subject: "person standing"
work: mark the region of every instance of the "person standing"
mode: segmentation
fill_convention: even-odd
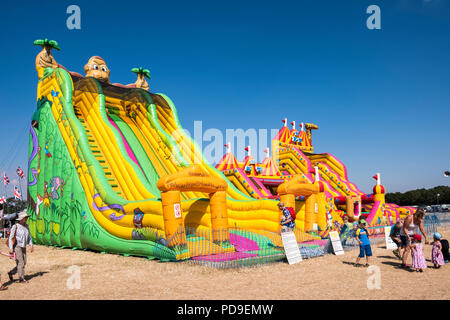
[[[29,216],[25,210],[18,214],[17,223],[13,226],[10,233],[9,242],[10,255],[16,254],[16,267],[9,271],[8,274],[10,281],[13,281],[13,275],[17,273],[19,278],[19,282],[24,283],[28,282],[25,278],[26,252],[26,246],[29,245],[30,247],[30,252],[34,251],[32,239],[27,223],[26,223]]]
[[[433,262],[435,268],[439,268],[445,264],[443,255],[442,250],[442,245],[440,239],[441,241],[442,235],[437,232],[433,234],[433,240],[434,240],[432,244],[433,245],[432,250],[432,264]]]
[[[356,232],[356,238],[360,246],[360,253],[357,258],[355,266],[360,268],[360,259],[365,257],[366,255],[366,265],[364,266],[368,267],[369,265],[369,259],[372,255],[371,244],[370,245],[369,233],[367,227],[367,222],[363,219],[362,218],[359,222],[359,227]]]
[[[401,267],[409,267],[406,263],[409,253],[411,250],[411,240],[414,235],[419,233],[419,229],[425,238],[425,244],[429,243],[424,227],[423,222],[425,215],[425,210],[422,208],[418,208],[414,214],[415,215],[410,215],[406,217],[402,228],[400,232],[400,238],[402,245],[404,249],[402,257],[402,262]]]
[[[423,272],[427,267],[426,260],[423,253],[423,246],[421,242],[422,238],[422,236],[418,234],[414,234],[412,238],[413,238],[414,242],[411,246],[412,256],[412,268],[416,270],[416,272]]]

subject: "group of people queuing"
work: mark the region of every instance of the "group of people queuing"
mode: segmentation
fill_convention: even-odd
[[[446,239],[442,239],[442,235],[436,231],[431,242],[424,228],[424,219],[427,212],[422,208],[418,208],[414,214],[407,216],[404,220],[397,221],[391,229],[390,237],[397,246],[393,252],[395,256],[402,260],[400,268],[411,268],[418,272],[423,272],[427,267],[426,259],[423,250],[425,245],[432,244],[431,261],[435,268],[439,268],[449,262],[449,244]],[[359,254],[356,259],[355,267],[359,267],[363,266],[368,267],[370,264],[370,258],[373,255],[369,236],[368,224],[364,219],[360,219],[355,223],[350,223],[348,217],[344,216],[342,225],[340,229],[340,237],[343,245],[346,245],[350,239],[356,239],[360,249]],[[283,202],[278,202],[278,208],[282,212],[280,224],[282,233],[292,231],[295,227],[295,213],[293,208],[286,207]],[[412,259],[412,263],[408,265],[407,260],[410,255]],[[366,258],[366,262],[364,265],[360,263],[362,258]]]
[[[435,268],[439,268],[449,262],[449,245],[447,239],[442,239],[442,235],[436,231],[433,235],[433,241],[429,240],[423,224],[426,212],[423,208],[419,208],[413,215],[409,215],[404,220],[397,221],[391,229],[390,237],[397,246],[393,252],[396,257],[402,260],[400,268],[411,268],[418,272],[423,272],[427,267],[426,259],[423,251],[426,244],[432,245],[431,261]],[[356,224],[350,223],[348,217],[344,216],[343,219],[344,222],[340,231],[340,236],[344,246],[353,236],[358,243],[361,251],[356,259],[355,267],[363,266],[360,263],[361,258],[367,257],[365,266],[369,266],[369,261],[372,254],[367,223],[364,219],[360,219]],[[410,255],[412,259],[412,264],[406,263]]]
[[[395,225],[391,228],[390,237],[397,246],[397,248],[393,252],[398,258],[402,260],[401,267],[404,268],[411,268],[418,272],[423,272],[427,267],[427,262],[424,253],[423,254],[424,245],[432,245],[431,256],[431,260],[433,267],[437,269],[443,266],[450,261],[449,248],[449,243],[447,239],[442,239],[442,235],[438,232],[433,233],[431,242],[428,237],[423,224],[426,213],[424,209],[420,208],[412,215],[408,216],[402,221],[397,221]],[[411,252],[412,261],[411,265],[406,262]]]

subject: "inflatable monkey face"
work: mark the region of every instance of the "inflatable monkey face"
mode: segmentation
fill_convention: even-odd
[[[101,57],[98,56],[94,56],[89,59],[88,63],[84,66],[84,70],[86,74],[86,77],[93,77],[100,80],[105,82],[110,83],[109,79],[110,73],[110,71],[105,62]]]

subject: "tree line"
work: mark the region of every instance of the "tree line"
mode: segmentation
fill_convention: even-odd
[[[398,192],[392,193],[386,193],[386,203],[393,203],[401,206],[414,205],[422,206],[425,205],[450,204],[450,187],[446,186],[438,186],[433,188],[427,189],[423,188],[409,191],[402,193]]]
[[[6,199],[6,204],[0,204],[0,210],[3,210],[3,214],[7,214],[14,213],[22,211],[27,208],[27,202],[28,201],[15,199],[16,198],[13,197]]]

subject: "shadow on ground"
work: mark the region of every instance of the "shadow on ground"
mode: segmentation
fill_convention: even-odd
[[[42,276],[47,273],[49,273],[44,271],[45,272],[38,272],[31,274],[27,275],[26,274],[24,278],[28,281],[36,277],[38,277]],[[15,282],[18,282],[18,279],[14,279],[13,281],[10,280],[4,283],[3,284],[7,287]]]
[[[389,261],[382,261],[384,262],[380,262],[383,264],[392,266],[396,268],[397,269],[398,269],[410,272],[415,272],[414,270],[408,267],[409,268],[405,268],[401,267],[401,262],[397,262],[397,263]]]

